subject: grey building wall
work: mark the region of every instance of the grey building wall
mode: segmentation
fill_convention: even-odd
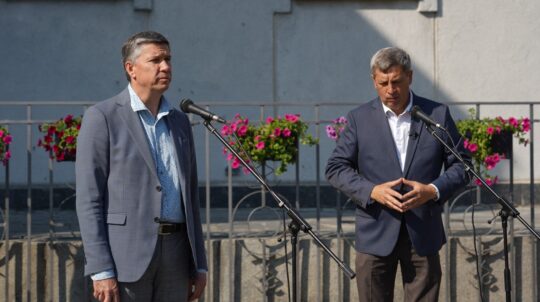
[[[127,85],[121,65],[120,46],[125,39],[134,32],[151,29],[164,33],[170,39],[173,55],[173,82],[166,96],[176,105],[180,99],[188,97],[199,103],[243,101],[253,104],[270,103],[281,104],[360,103],[375,97],[369,74],[369,60],[374,51],[385,46],[396,45],[408,50],[412,56],[414,67],[413,91],[444,102],[483,101],[537,101],[536,84],[539,79],[540,22],[534,14],[540,9],[540,2],[533,0],[506,1],[502,0],[347,1],[240,0],[224,1],[217,0],[53,1],[28,1],[0,0],[0,57],[4,58],[0,68],[0,101],[99,101],[121,91]],[[35,150],[33,157],[33,181],[37,183],[47,182],[46,156]],[[211,139],[211,158],[219,173],[212,173],[212,180],[223,181],[225,164],[218,144]],[[489,107],[482,115],[525,116],[528,108],[523,106]],[[525,148],[516,147],[517,155],[521,160],[516,163],[516,180],[527,181],[529,156]],[[82,108],[37,109],[34,117],[40,119],[54,119],[69,112],[80,113]],[[26,157],[20,156],[13,159],[12,183],[24,183],[27,178],[25,171]],[[238,111],[257,118],[258,109],[238,107],[214,107],[216,111],[230,118]],[[351,107],[326,106],[319,117],[328,120],[346,113]],[[25,119],[25,109],[1,107],[0,119]],[[69,182],[73,180],[72,166],[62,163],[56,182]],[[305,164],[301,167],[303,180],[314,181],[315,165]],[[332,143],[323,137],[320,156],[323,160],[331,153]],[[14,153],[24,155],[26,148],[20,140],[13,145]],[[455,117],[464,117],[467,108],[454,107]],[[13,131],[21,138],[26,130],[13,126]],[[509,164],[503,163],[498,169],[504,174]],[[306,110],[305,119],[313,118],[313,111]],[[204,135],[203,127],[196,127],[196,135]],[[294,174],[288,173],[281,179],[292,180]],[[314,155],[310,154],[304,163],[309,163]],[[203,150],[202,138],[198,149]]]

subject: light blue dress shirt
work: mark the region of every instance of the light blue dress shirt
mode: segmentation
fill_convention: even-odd
[[[129,85],[129,89],[132,109],[138,114],[146,134],[156,167],[156,171],[162,188],[161,220],[178,223],[184,223],[185,219],[181,205],[181,195],[178,171],[178,160],[176,154],[176,150],[165,117],[170,113],[171,109],[169,104],[166,99],[162,97],[156,118],[139,98]]]
[[[162,96],[157,116],[155,118],[150,111],[140,99],[129,84],[128,88],[130,95],[132,110],[137,113],[143,126],[156,167],[156,171],[162,188],[161,214],[160,219],[168,222],[181,223],[185,222],[185,217],[181,201],[181,190],[179,182],[178,167],[179,163],[176,155],[176,151],[165,117],[170,113],[171,108],[166,99]],[[113,269],[91,275],[92,280],[101,280],[115,277],[115,273]]]

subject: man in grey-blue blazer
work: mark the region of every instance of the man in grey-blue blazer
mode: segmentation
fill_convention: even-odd
[[[85,274],[92,276],[95,298],[102,301],[184,301],[197,299],[201,294],[206,283],[207,264],[199,210],[197,169],[191,125],[186,115],[170,106],[162,94],[170,85],[171,73],[169,42],[160,34],[155,32],[142,32],[131,37],[122,48],[124,65],[129,84],[119,95],[90,107],[85,113],[78,138],[76,166],[76,204],[85,256]]]
[[[329,182],[344,193],[356,203],[356,258],[357,284],[360,301],[393,301],[394,286],[397,264],[402,268],[405,301],[437,301],[441,276],[441,272],[438,251],[446,241],[441,216],[443,203],[454,193],[469,182],[462,164],[449,152],[426,130],[422,121],[411,117],[410,111],[413,105],[417,106],[434,120],[447,128],[452,139],[437,129],[438,134],[450,145],[456,141],[460,154],[467,160],[471,159],[462,147],[462,143],[447,106],[426,99],[412,93],[409,87],[412,81],[412,73],[409,55],[401,49],[393,47],[379,50],[370,61],[374,86],[378,94],[377,98],[354,109],[347,115],[348,125],[338,140],[336,147],[327,163],[326,175]]]

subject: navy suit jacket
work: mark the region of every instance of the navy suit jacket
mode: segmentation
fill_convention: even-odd
[[[425,256],[437,253],[446,240],[441,217],[443,203],[454,193],[467,184],[469,180],[462,164],[435,139],[425,128],[423,122],[412,118],[404,171],[401,168],[392,134],[380,99],[377,98],[352,110],[347,116],[348,124],[338,141],[336,147],[328,161],[326,169],[326,177],[332,185],[343,192],[356,203],[356,251],[381,256],[389,256],[397,241],[403,219],[414,247],[419,255]],[[383,206],[369,197],[375,185],[402,178],[427,184],[432,183],[439,189],[440,197],[438,201],[429,201],[420,207],[401,213]],[[470,161],[470,157],[464,148],[454,122],[450,115],[448,107],[439,103],[414,95],[412,105],[418,105],[422,111],[448,129],[463,158]],[[437,131],[449,145],[452,145],[450,138],[441,131]],[[404,186],[395,189],[403,193],[408,190]]]
[[[159,224],[153,219],[160,216],[162,195],[160,184],[146,135],[137,113],[132,110],[127,87],[123,92],[86,110],[78,138],[76,169],[76,205],[85,255],[85,274],[89,275],[109,269],[115,269],[119,282],[133,282],[138,280],[146,270],[154,253],[157,241]],[[187,230],[192,258],[189,270],[193,273],[199,269],[207,270],[207,265],[199,209],[197,169],[191,126],[186,114],[174,109],[166,118],[176,150],[179,166],[180,183]]]

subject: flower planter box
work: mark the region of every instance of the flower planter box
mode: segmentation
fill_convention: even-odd
[[[491,140],[491,144],[493,153],[497,153],[501,155],[506,159],[512,159],[513,155],[513,132],[506,130],[499,133],[493,134]]]

